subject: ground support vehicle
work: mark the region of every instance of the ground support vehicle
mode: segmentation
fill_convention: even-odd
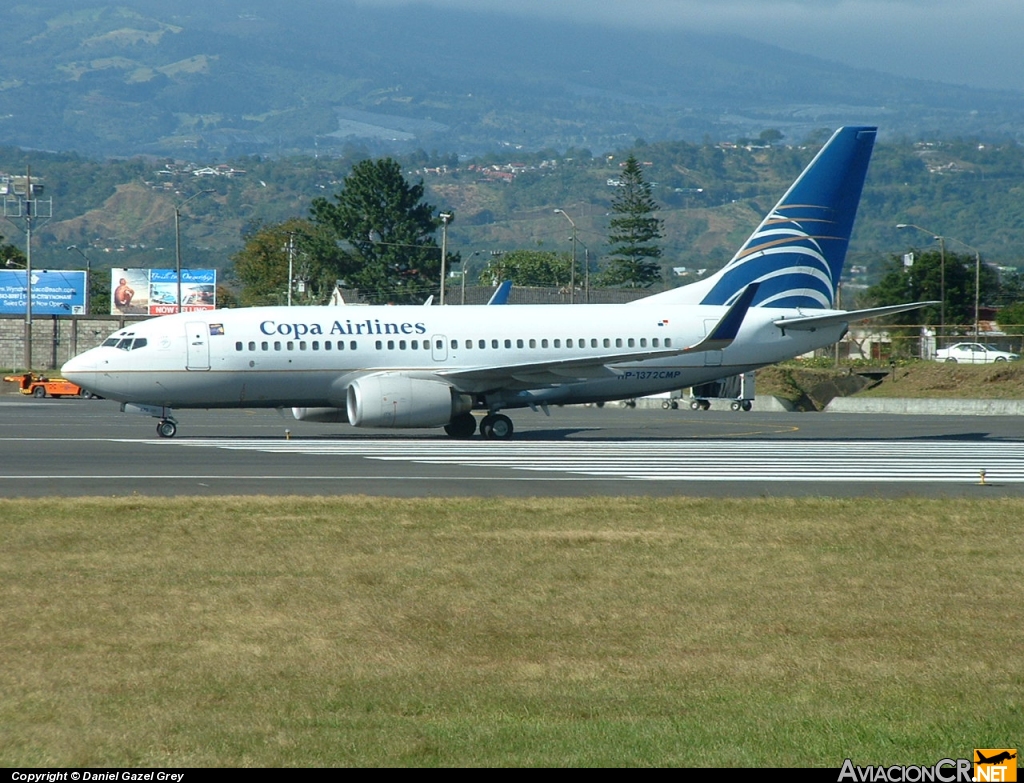
[[[91,397],[91,394],[72,382],[62,378],[49,378],[33,373],[26,373],[18,375],[6,376],[4,381],[18,383],[20,388],[20,393],[38,398],[43,398],[49,395],[55,398],[60,398],[66,396],[74,396]]]
[[[749,372],[738,375],[731,376],[695,386],[691,388],[689,405],[692,410],[708,410],[713,400],[728,402],[731,410],[736,411],[750,411],[755,394],[755,372]]]

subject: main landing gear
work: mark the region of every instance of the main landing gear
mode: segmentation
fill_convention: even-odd
[[[503,414],[489,414],[479,421],[479,429],[482,436],[486,439],[497,439],[502,440],[512,438],[514,427],[511,419]],[[471,414],[467,412],[454,417],[444,428],[447,434],[454,439],[470,439],[477,430],[477,419]]]
[[[156,429],[158,436],[165,438],[171,438],[175,436],[177,429],[176,423],[172,420],[166,419],[160,421],[157,426]]]

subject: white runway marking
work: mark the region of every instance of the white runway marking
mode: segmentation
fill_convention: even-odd
[[[148,441],[153,444],[255,451],[267,453],[357,457],[374,460],[568,474],[642,481],[892,482],[950,483],[978,483],[983,469],[988,483],[1024,483],[1024,443],[901,441],[738,441],[520,442],[415,440],[351,441],[294,440],[288,441],[212,439]]]

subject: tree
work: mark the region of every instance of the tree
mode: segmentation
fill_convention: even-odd
[[[914,254],[913,266],[905,266],[901,255],[891,257],[880,281],[868,289],[868,297],[874,305],[881,306],[928,300],[941,301],[944,275],[945,301],[945,325],[950,326],[973,324],[974,316],[976,259],[974,255],[945,252],[945,269],[943,274],[943,255],[937,249]],[[937,305],[898,315],[900,323],[940,325],[942,319],[941,306]],[[982,304],[998,290],[998,275],[988,266],[983,263],[980,267],[980,300]]]
[[[616,216],[611,219],[609,226],[609,243],[612,247],[610,263],[600,278],[600,284],[609,286],[648,287],[661,279],[660,266],[653,260],[661,257],[661,249],[656,243],[662,236],[663,221],[653,216],[658,207],[651,195],[651,185],[645,182],[639,162],[632,154],[627,160],[621,176],[621,188],[612,201],[612,209]]]
[[[244,248],[232,256],[235,274],[242,287],[239,299],[243,306],[277,305],[286,303],[288,290],[289,246],[291,241],[293,281],[300,280],[304,282],[305,295],[299,298],[293,289],[293,301],[322,303],[326,301],[342,271],[337,264],[337,258],[320,250],[330,243],[311,221],[296,218],[279,224],[252,226],[247,234]]]
[[[13,266],[23,266],[28,262],[23,252],[15,245],[3,242],[4,237],[0,234],[0,268],[6,267],[7,262],[11,261]]]
[[[568,285],[571,277],[571,258],[568,254],[537,250],[518,249],[493,257],[481,276],[486,278],[488,283],[495,284],[509,280],[515,285],[528,286],[558,287]]]
[[[434,235],[441,224],[433,206],[423,201],[424,189],[422,181],[413,185],[407,183],[397,162],[389,158],[363,161],[355,165],[332,202],[325,198],[314,199],[311,209],[312,223],[335,240],[333,246],[321,243],[318,249],[324,263],[331,263],[340,270],[350,286],[357,287],[363,295],[375,303],[421,303],[439,289],[440,253]],[[449,259],[453,265],[460,261],[458,253]]]

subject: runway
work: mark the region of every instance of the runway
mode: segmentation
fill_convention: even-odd
[[[274,411],[180,411],[179,435],[172,440],[155,437],[155,419],[120,413],[115,402],[92,400],[32,400],[6,396],[0,399],[0,496],[292,494],[364,494],[404,496],[512,495],[753,496],[930,496],[969,497],[1018,496],[1024,491],[1024,424],[1016,417],[903,416],[709,412],[574,407],[553,409],[550,417],[527,411],[512,412],[518,431],[513,441],[450,440],[439,429],[387,432],[297,422]]]

